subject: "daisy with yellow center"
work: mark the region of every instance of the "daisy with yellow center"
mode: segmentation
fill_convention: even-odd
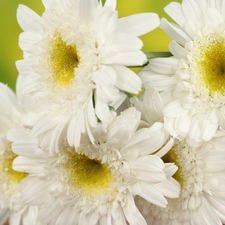
[[[164,225],[171,225],[175,224],[180,225],[187,225],[209,224],[222,225],[225,221],[224,212],[225,208],[224,206],[225,200],[223,192],[225,183],[224,178],[225,165],[224,167],[225,153],[223,147],[225,141],[225,137],[222,136],[217,138],[213,138],[209,141],[202,144],[192,142],[187,143],[184,141],[176,141],[172,149],[162,157],[162,158],[165,163],[174,162],[178,167],[178,171],[172,176],[181,184],[181,193],[179,197],[175,199],[168,199],[168,206],[164,209],[148,203],[142,199],[138,199],[140,209],[143,209],[145,217],[149,224],[153,225],[157,224]]]
[[[27,173],[20,172],[13,170],[12,165],[13,161],[17,155],[12,152],[11,146],[11,142],[7,140],[7,133],[9,129],[20,126],[21,122],[20,122],[22,115],[22,110],[18,103],[15,95],[12,90],[5,85],[0,82],[0,100],[1,98],[0,107],[0,166],[0,224],[5,224],[6,220],[11,224],[35,225],[37,223],[35,221],[37,209],[36,207],[29,207],[25,205],[21,202],[20,195],[18,188],[20,181],[24,179],[27,175]]]
[[[31,174],[23,180],[20,185],[22,199],[26,204],[39,206],[38,221],[44,223],[51,225],[58,225],[62,224],[79,225],[83,224],[96,225],[102,224],[107,225],[116,224],[125,225],[128,223],[132,225],[140,224],[148,225],[141,213],[137,208],[134,199],[136,196],[140,196],[149,202],[160,207],[166,207],[167,203],[166,197],[173,199],[179,197],[180,186],[172,176],[176,171],[177,167],[172,163],[164,163],[158,155],[161,151],[168,152],[171,146],[168,134],[164,132],[163,127],[161,123],[155,123],[152,127],[136,130],[140,122],[140,113],[133,108],[129,108],[120,115],[116,117],[113,121],[107,128],[107,132],[102,134],[96,134],[96,144],[91,143],[88,136],[82,138],[81,144],[78,148],[70,147],[64,138],[60,143],[60,150],[58,154],[50,155],[48,150],[39,148],[40,137],[34,135],[29,130],[18,128],[11,129],[8,134],[8,138],[12,141],[13,151],[19,155],[14,161],[13,168],[21,172],[26,172]],[[19,133],[21,138],[17,137]],[[32,151],[30,146],[33,146]]]
[[[165,125],[170,134],[179,139],[190,138],[198,142],[211,140],[218,128],[224,129],[224,125],[225,79],[225,37],[224,33],[225,27],[225,20],[222,9],[223,1],[212,0],[212,1],[185,0],[181,3],[173,2],[166,6],[165,10],[177,24],[170,23],[165,19],[161,19],[161,27],[173,40],[170,45],[170,50],[173,56],[168,58],[160,58],[151,60],[149,65],[139,73],[145,85],[150,84],[159,91],[165,105],[163,112],[165,121]]]
[[[26,96],[26,109],[35,115],[34,121],[36,121],[34,132],[35,136],[41,132],[45,135],[51,136],[52,140],[48,142],[50,150],[58,151],[57,145],[61,135],[67,134],[68,143],[72,146],[79,146],[81,134],[87,132],[93,141],[91,130],[95,128],[101,123],[105,126],[111,122],[115,115],[109,108],[117,109],[126,97],[126,93],[138,94],[141,89],[141,79],[127,66],[143,65],[148,60],[141,50],[143,42],[137,37],[156,28],[159,24],[158,16],[153,13],[143,13],[122,18],[118,18],[115,0],[107,0],[104,5],[98,0],[80,0],[58,1],[46,0],[42,2],[45,7],[45,11],[41,17],[23,5],[19,5],[17,16],[19,24],[24,31],[20,36],[19,44],[24,52],[24,59],[17,62],[17,67],[22,80],[19,87],[22,96]]]
[[[76,49],[76,46],[69,45],[68,46],[66,42],[64,42],[60,36],[57,37],[52,40],[50,53],[49,66],[50,70],[52,70],[50,76],[51,82],[55,84],[55,86],[61,86],[61,87],[65,86],[69,86],[72,81],[73,78],[75,77],[74,70],[79,64],[79,56]]]

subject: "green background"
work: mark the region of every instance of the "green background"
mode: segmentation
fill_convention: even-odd
[[[25,4],[36,12],[40,15],[43,13],[44,9],[41,0],[0,0],[0,29],[1,33],[0,38],[0,47],[1,51],[0,58],[0,82],[6,83],[13,89],[15,89],[16,80],[18,73],[15,65],[15,61],[22,59],[22,52],[18,45],[18,39],[19,35],[22,31],[17,22],[16,15],[16,11],[19,4]],[[170,20],[170,18],[164,13],[163,8],[171,1],[167,0],[117,0],[117,8],[119,13],[119,17],[127,16],[132,14],[144,12],[154,12],[158,14],[160,18],[165,17]],[[170,41],[169,37],[159,28],[141,37],[144,43],[143,51],[168,51],[168,45]]]

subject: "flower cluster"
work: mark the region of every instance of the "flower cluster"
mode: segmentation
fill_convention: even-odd
[[[46,10],[41,17],[24,5],[18,6],[17,19],[24,32],[19,36],[19,44],[24,54],[23,59],[16,62],[19,74],[15,93],[4,84],[0,85],[0,224],[21,225],[178,225],[221,225],[225,223],[225,68],[225,0],[183,0],[182,3],[172,2],[165,7],[165,11],[176,23],[172,23],[152,12],[137,14],[119,18],[115,0],[42,0]],[[139,37],[158,27],[162,28],[172,38],[169,55],[148,59],[149,54],[142,51],[143,43]],[[142,67],[136,74],[130,67]]]

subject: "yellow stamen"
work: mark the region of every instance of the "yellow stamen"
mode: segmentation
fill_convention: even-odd
[[[202,79],[205,84],[207,89],[208,89],[210,94],[213,94],[218,93],[224,95],[225,93],[225,39],[217,37],[215,40],[205,45],[200,47],[201,56],[198,61],[197,59],[197,64],[200,74],[202,74]]]
[[[182,187],[183,181],[184,183],[182,172],[182,167],[179,162],[178,156],[176,152],[176,145],[174,148],[170,149],[171,150],[167,152],[167,154],[162,157],[162,159],[164,162],[165,163],[175,163],[175,164],[178,168],[176,172],[173,176],[173,178],[177,180],[180,184]]]
[[[113,179],[111,170],[110,170],[106,164],[102,164],[101,161],[93,159],[89,159],[87,156],[78,154],[77,153],[65,152],[66,153],[62,153],[66,156],[66,161],[64,165],[68,177],[68,181],[71,188],[71,189],[75,188],[76,189],[78,188],[88,194],[99,193],[97,192],[103,191],[103,190],[108,188]]]
[[[80,58],[77,52],[76,46],[68,45],[67,44],[67,43],[63,41],[60,35],[56,35],[58,36],[56,38],[52,40],[51,46],[50,59],[50,67],[52,71],[52,78],[56,85],[62,86],[66,86],[70,85],[72,80],[75,76],[74,73],[74,69],[78,66]]]
[[[11,152],[9,153],[7,158],[4,158],[2,164],[3,162],[3,171],[2,171],[5,176],[8,177],[9,180],[17,183],[20,183],[21,180],[25,178],[28,174],[26,173],[20,172],[16,172],[18,171],[13,170],[12,166],[13,160],[18,156]]]

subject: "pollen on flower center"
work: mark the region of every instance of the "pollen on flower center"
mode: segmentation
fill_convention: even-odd
[[[176,166],[177,164],[178,169],[176,173],[174,174],[173,178],[177,180],[180,183],[181,187],[181,193],[179,198],[182,199],[186,199],[184,204],[181,206],[185,209],[189,208],[190,209],[195,209],[195,207],[198,207],[201,202],[198,198],[199,194],[201,195],[202,193],[202,186],[204,173],[203,175],[202,170],[203,162],[199,159],[197,157],[197,152],[193,149],[184,141],[178,141],[168,153],[162,157],[162,158],[165,163],[175,163]],[[193,204],[193,197],[197,201]]]
[[[182,186],[184,179],[182,175],[182,167],[180,163],[179,162],[178,153],[177,155],[176,150],[175,148],[171,148],[173,149],[169,149],[171,150],[166,153],[168,154],[165,154],[162,158],[162,159],[164,162],[165,163],[171,163],[171,162],[175,163],[175,164],[178,168],[178,169],[174,175],[173,174],[173,178],[177,180],[180,184]]]
[[[200,52],[196,64],[197,62],[197,68],[200,74],[201,74],[201,78],[209,92],[210,96],[216,93],[224,96],[225,94],[225,39],[221,37],[211,37],[207,43],[201,46],[198,50]]]
[[[102,164],[100,160],[91,159],[84,155],[78,154],[76,153],[66,152],[64,153],[63,153],[65,160],[64,167],[66,172],[69,185],[71,190],[79,188],[82,191],[88,194],[98,193],[99,192],[105,190],[103,189],[107,189],[112,181],[113,176],[111,171],[106,164]]]
[[[67,45],[67,43],[63,41],[60,35],[57,35],[57,37],[51,41],[50,62],[51,75],[54,83],[58,86],[69,86],[72,80],[75,77],[74,70],[77,66],[78,68],[79,61],[80,59],[77,51],[76,46],[71,45]]]
[[[17,183],[21,183],[19,182],[24,179],[28,174],[27,173],[19,172],[16,171],[12,169],[12,166],[13,160],[18,156],[13,153],[14,152],[9,152],[5,158],[0,160],[1,165],[2,163],[1,169],[1,173],[2,171],[4,178],[5,176],[7,180],[10,181]]]

